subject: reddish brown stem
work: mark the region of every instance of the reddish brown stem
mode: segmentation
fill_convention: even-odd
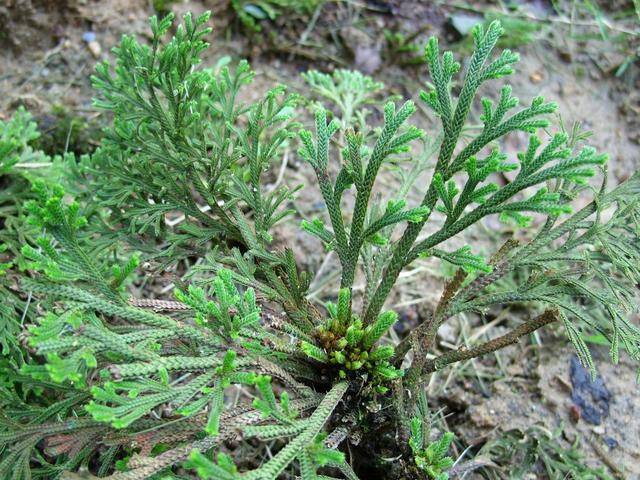
[[[447,365],[457,362],[474,358],[496,351],[518,342],[520,338],[533,332],[544,326],[557,320],[559,316],[555,310],[547,310],[539,316],[520,325],[506,334],[469,349],[460,349],[443,354],[427,362],[422,373],[427,374],[440,369]]]

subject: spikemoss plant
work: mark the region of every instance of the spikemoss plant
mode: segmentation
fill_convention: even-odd
[[[441,119],[442,134],[426,133],[409,123],[417,108],[412,101],[384,103],[381,123],[371,127],[363,109],[375,108],[379,84],[352,73],[306,75],[318,99],[332,109],[315,105],[313,129],[306,129],[295,118],[300,98],[279,85],[250,105],[239,100],[254,75],[245,61],[233,68],[207,69],[200,65],[209,16],[186,16],[171,39],[165,40],[173,18],[151,19],[151,45],[126,36],[115,50],[116,64],[100,63],[93,78],[97,105],[114,116],[101,147],[69,177],[80,176],[75,202],[60,188],[36,182],[34,200],[28,203],[29,223],[42,235],[22,249],[29,264],[18,287],[41,317],[26,325],[29,360],[2,387],[0,478],[68,478],[76,471],[108,479],[185,478],[184,469],[207,479],[346,478],[447,478],[449,433],[429,444],[425,386],[430,374],[455,362],[496,351],[553,322],[561,322],[585,365],[593,364],[583,334],[596,330],[609,340],[614,362],[622,350],[639,359],[640,331],[627,319],[640,278],[638,228],[639,174],[613,189],[591,187],[589,181],[607,161],[591,147],[578,147],[563,131],[551,135],[548,117],[558,106],[539,97],[522,106],[505,85],[494,100],[481,99],[481,127],[463,139],[480,85],[511,75],[518,56],[507,50],[493,55],[503,29],[498,22],[474,30],[475,49],[463,72],[451,52],[441,53],[436,39],[431,38],[424,54],[433,87],[419,97]],[[342,271],[336,304],[317,305],[307,297],[312,275],[299,267],[293,248],[274,248],[274,226],[294,216],[295,189],[268,186],[266,171],[293,144],[313,171],[327,211],[317,218],[305,218],[301,228],[318,238],[336,257]],[[439,259],[457,267],[432,314],[396,345],[387,334],[398,316],[384,306],[402,270],[423,257]],[[531,314],[505,334],[472,347],[433,355],[437,328],[457,314],[516,304],[525,305]],[[452,249],[448,241],[492,214],[526,229],[526,241],[509,240],[491,258],[484,258],[471,246]],[[191,285],[176,277],[175,299],[140,299],[127,285],[149,281],[140,274],[139,260],[148,268],[185,273],[196,280]],[[380,173],[390,168],[401,178],[400,197],[385,198],[375,193]],[[529,136],[527,148],[513,159],[500,151],[499,140],[518,131]],[[431,170],[414,149],[431,141],[438,155]],[[421,189],[422,201],[411,205],[406,192]],[[588,198],[575,213],[570,206],[578,196]],[[391,449],[399,459],[392,465],[382,459]],[[496,175],[508,174],[508,183],[495,183]],[[415,182],[424,176],[430,179],[422,189]],[[353,288],[361,277],[365,288]]]

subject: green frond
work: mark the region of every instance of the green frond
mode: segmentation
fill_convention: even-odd
[[[387,311],[379,316],[373,324],[366,327],[362,345],[367,349],[372,347],[396,322],[398,318],[397,314],[392,311]]]
[[[411,436],[409,443],[413,453],[415,462],[417,467],[426,474],[429,479],[444,480],[448,479],[449,477],[446,471],[453,466],[453,459],[447,456],[447,453],[453,440],[453,434],[447,431],[440,439],[430,443],[425,448],[425,439],[423,436],[423,431],[422,420],[418,417],[413,417],[411,423]]]
[[[473,273],[478,272],[489,273],[492,271],[492,267],[488,265],[483,257],[479,255],[475,255],[471,253],[471,247],[466,246],[452,252],[447,252],[437,249],[426,252],[425,256],[434,256],[460,267],[467,273]]]
[[[189,456],[189,460],[185,463],[185,467],[195,470],[199,478],[206,480],[236,480],[241,478],[230,456],[223,453],[218,454],[217,462],[214,462],[198,451],[194,449]]]
[[[347,382],[340,382],[332,387],[312,414],[307,421],[307,426],[299,435],[294,438],[271,459],[258,469],[245,474],[246,477],[252,479],[271,479],[275,480],[282,471],[297,457],[307,448],[320,432],[323,426],[346,392],[348,387]]]

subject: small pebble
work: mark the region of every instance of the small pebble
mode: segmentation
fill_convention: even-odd
[[[612,449],[616,448],[619,444],[618,441],[611,437],[606,437],[605,436],[604,441],[608,447]]]
[[[85,43],[89,43],[94,41],[96,40],[96,36],[95,32],[89,31],[82,33],[82,39]]]
[[[543,79],[543,75],[541,72],[537,71],[535,72],[534,72],[530,75],[530,79],[532,83],[536,84],[540,83]]]
[[[94,58],[98,59],[101,55],[102,52],[100,44],[96,41],[90,41],[87,46]]]

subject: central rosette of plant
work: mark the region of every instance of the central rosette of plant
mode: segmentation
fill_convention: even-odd
[[[364,325],[361,319],[351,313],[351,298],[349,289],[343,289],[339,292],[337,305],[333,303],[327,303],[329,318],[315,330],[316,345],[302,340],[301,348],[310,357],[318,361],[335,367],[340,378],[359,377],[366,381],[379,393],[384,393],[388,391],[387,382],[402,376],[403,371],[394,367],[389,361],[395,352],[392,345],[377,345],[380,339],[397,320],[397,314],[392,311],[383,312],[371,325]]]

